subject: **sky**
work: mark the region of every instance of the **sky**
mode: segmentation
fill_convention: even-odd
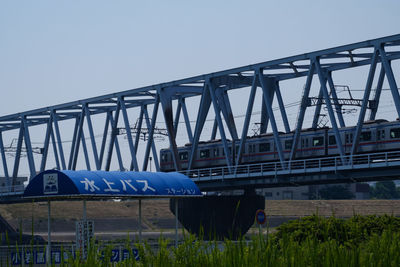
[[[0,4],[0,96],[0,116],[159,83],[304,53],[395,34],[399,34],[400,16],[400,0],[364,1],[337,0],[333,1],[310,0],[298,1],[260,1],[256,0],[244,1],[185,1],[181,0],[159,1],[119,1],[88,0],[84,1],[2,0]],[[283,100],[287,103],[299,101],[289,96]]]

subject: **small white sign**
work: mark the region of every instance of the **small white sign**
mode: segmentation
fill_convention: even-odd
[[[58,174],[56,173],[52,173],[50,174],[44,174],[43,177],[43,194],[58,194]]]

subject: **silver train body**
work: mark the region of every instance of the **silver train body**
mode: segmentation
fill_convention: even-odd
[[[400,121],[389,122],[385,120],[377,120],[364,123],[360,137],[358,150],[358,154],[400,150]],[[339,150],[335,138],[333,129],[329,128],[320,128],[322,129],[302,130],[296,152],[296,159],[315,158],[319,157],[335,156],[339,154]],[[245,145],[241,164],[248,164],[273,161],[278,161],[279,157],[274,142],[274,138],[272,134],[259,135],[261,136],[247,137]],[[221,140],[214,140],[206,142],[199,142],[192,169],[209,168],[226,165],[226,158]],[[353,136],[356,127],[339,128],[340,137],[345,153],[351,153]],[[170,149],[162,149],[160,152],[160,170],[166,172],[175,170],[172,155]],[[280,138],[285,159],[289,158],[294,132],[290,133],[280,133]],[[182,169],[188,169],[188,164],[189,156],[191,152],[191,144],[188,144],[183,147],[177,147]],[[230,157],[235,157],[239,147],[239,140],[233,145],[231,141],[227,141],[230,153]]]

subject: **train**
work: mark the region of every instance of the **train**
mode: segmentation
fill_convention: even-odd
[[[377,120],[364,122],[360,136],[357,154],[382,152],[400,150],[400,120],[390,121],[381,119]],[[327,157],[339,155],[339,150],[334,133],[332,128],[326,127],[317,129],[305,129],[301,131],[296,151],[296,159],[303,159]],[[273,133],[269,133],[246,138],[241,164],[249,164],[279,161],[279,156],[275,144]],[[222,140],[200,141],[192,165],[192,169],[212,168],[215,167],[226,166],[226,160]],[[339,132],[344,152],[348,154],[352,151],[353,135],[355,131],[355,126],[339,128]],[[164,172],[175,171],[171,150],[169,149],[160,149],[160,170]],[[279,133],[284,158],[288,159],[290,155],[293,140],[294,132],[288,133]],[[190,143],[178,148],[178,154],[183,171],[188,168],[189,156],[191,152],[192,145]],[[233,142],[228,140],[228,147],[231,159],[235,157],[239,149],[240,141]]]

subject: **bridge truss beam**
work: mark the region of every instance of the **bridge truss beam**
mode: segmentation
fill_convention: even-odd
[[[53,148],[52,156],[57,168],[75,170],[83,153],[87,170],[92,163],[96,170],[111,170],[113,157],[117,157],[119,170],[140,170],[139,161],[143,161],[142,170],[147,170],[151,151],[157,171],[161,169],[154,140],[154,130],[157,124],[162,124],[167,130],[175,169],[181,169],[181,161],[176,138],[179,124],[183,118],[186,129],[187,138],[191,144],[191,153],[188,158],[189,166],[193,166],[194,157],[212,104],[215,122],[212,138],[217,139],[217,128],[224,147],[226,166],[240,165],[258,88],[262,89],[261,133],[265,133],[270,125],[281,163],[284,168],[286,163],[280,141],[280,134],[277,124],[277,114],[272,107],[275,98],[283,122],[284,132],[288,133],[294,128],[294,136],[290,153],[290,159],[295,159],[295,151],[299,144],[299,137],[303,124],[312,81],[315,74],[320,84],[320,93],[315,116],[319,116],[321,104],[326,104],[341,156],[344,155],[338,129],[345,126],[344,120],[340,111],[342,104],[336,93],[332,73],[363,66],[370,66],[370,71],[367,80],[358,126],[355,131],[352,153],[357,153],[357,142],[365,116],[376,66],[381,66],[377,89],[373,98],[375,105],[371,107],[370,120],[375,118],[385,77],[387,78],[398,115],[400,118],[400,98],[394,73],[391,64],[400,58],[400,34],[284,58],[179,80],[100,96],[0,117],[0,145],[2,173],[11,179],[10,185],[18,175],[23,144],[25,144],[29,172],[31,177],[35,175],[37,169],[44,170],[48,165],[50,144]],[[305,86],[297,119],[291,128],[286,112],[282,95],[281,82],[286,80],[306,77]],[[235,109],[230,100],[230,91],[235,89],[251,90],[247,102],[247,111],[243,125],[239,125],[233,114]],[[34,159],[31,137],[33,128],[43,126],[44,138],[43,151],[39,167]],[[4,139],[6,134],[10,140],[14,134],[17,140],[13,171],[10,178],[8,167],[9,163],[5,153]],[[138,135],[133,137],[130,128],[134,121],[138,121],[139,132],[144,120],[149,131],[143,155],[138,153],[138,147],[141,141]],[[123,124],[126,130],[130,159],[129,166],[124,166],[123,155],[118,140],[118,124]],[[187,106],[188,100],[192,102],[190,109],[197,109],[197,119],[194,123],[190,121]],[[239,149],[232,158],[228,147],[229,138],[239,145]],[[104,125],[101,137],[100,148],[96,140],[95,128],[98,124]],[[65,154],[65,140],[71,141],[70,154]],[[73,129],[72,139],[66,137],[66,128]],[[159,103],[161,105],[163,116],[158,116]],[[86,146],[85,133],[90,141],[91,146]],[[152,117],[149,119],[148,108],[152,109]],[[69,122],[74,126],[65,126],[64,122]],[[122,112],[122,123],[118,120]],[[237,132],[242,129],[240,139]],[[136,112],[134,116],[132,110]]]

